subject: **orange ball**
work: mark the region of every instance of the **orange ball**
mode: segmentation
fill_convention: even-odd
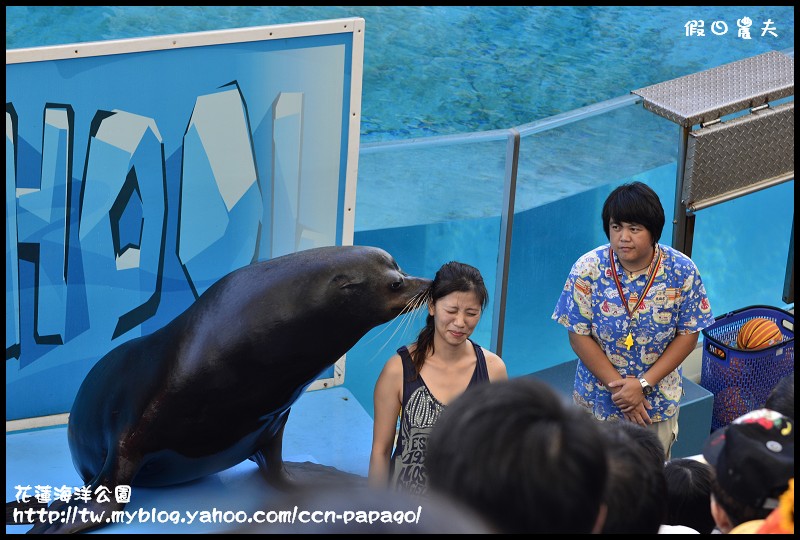
[[[774,344],[779,343],[783,340],[783,335],[776,323],[765,318],[756,317],[747,321],[740,329],[737,338],[737,348],[745,350],[755,350],[765,348]]]

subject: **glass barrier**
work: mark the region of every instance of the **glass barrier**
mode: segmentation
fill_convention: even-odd
[[[550,318],[572,264],[583,254],[608,241],[602,228],[601,209],[607,195],[621,183],[638,180],[650,185],[659,195],[665,210],[667,223],[660,241],[670,244],[675,184],[678,129],[675,125],[644,110],[639,102],[630,101],[627,106],[523,137],[521,142],[516,211],[513,231],[506,314],[502,353],[512,376],[534,372],[576,358],[567,340],[567,330]]]
[[[647,183],[660,195],[667,219],[660,242],[671,245],[676,185],[676,167],[680,134],[678,126],[645,110],[632,94],[515,128],[520,137],[508,275],[505,288],[504,322],[497,349],[507,364],[510,377],[532,373],[574,359],[565,329],[549,318],[572,265],[580,255],[607,241],[599,215],[606,196],[620,184],[636,180]],[[496,289],[504,209],[503,190],[510,177],[507,149],[510,130],[497,131],[364,145],[360,149],[354,243],[379,246],[390,252],[407,273],[432,277],[442,264],[455,259],[478,267],[492,296]],[[782,295],[794,208],[792,181],[697,212],[692,257],[700,269],[716,316],[753,304],[774,305],[786,309]],[[373,330],[348,353],[346,384],[371,415],[373,386],[386,360],[402,345],[414,341],[428,313],[421,309],[414,317],[404,316]],[[487,348],[492,348],[493,331],[498,326],[493,297],[472,339]]]
[[[507,131],[502,130],[464,137],[438,137],[396,144],[378,143],[362,146],[360,153],[355,219],[354,244],[379,246],[393,255],[402,269],[413,275],[433,277],[442,264],[455,260],[473,265],[480,270],[490,295],[490,303],[472,337],[474,341],[488,348],[491,340],[493,309],[504,183]],[[366,409],[372,413],[372,394],[375,382],[385,362],[402,345],[412,342],[425,324],[426,311],[422,309],[413,316],[403,316],[371,331],[347,354],[345,383]]]
[[[718,317],[734,310],[753,305],[769,305],[786,309],[790,309],[782,300],[790,237],[793,224],[794,206],[794,180],[698,211],[696,217],[692,258],[701,270],[712,305],[713,313]]]

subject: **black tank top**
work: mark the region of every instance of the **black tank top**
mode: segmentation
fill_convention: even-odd
[[[415,494],[422,494],[426,492],[426,476],[424,461],[428,436],[433,425],[445,406],[433,396],[420,375],[412,380],[415,372],[407,346],[403,346],[397,351],[401,358],[403,367],[403,397],[399,431],[396,446],[392,457],[390,471],[390,482],[393,489],[405,491]],[[480,346],[469,340],[473,345],[477,359],[476,366],[467,388],[480,383],[489,381],[486,359]]]

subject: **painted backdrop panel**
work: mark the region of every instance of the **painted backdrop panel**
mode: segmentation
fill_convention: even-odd
[[[355,183],[358,134],[352,119],[360,114],[362,19],[335,26],[328,21],[245,30],[246,41],[236,42],[236,31],[173,35],[175,48],[163,49],[164,37],[52,48],[7,51],[6,114],[6,400],[7,420],[68,412],[81,381],[99,358],[122,342],[152,333],[184,310],[217,279],[244,265],[315,246],[352,244],[352,211]],[[159,46],[162,50],[145,50],[149,42]]]

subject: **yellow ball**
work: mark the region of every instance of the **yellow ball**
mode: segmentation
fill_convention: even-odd
[[[749,320],[743,325],[739,331],[737,338],[737,348],[745,350],[756,350],[768,347],[774,344],[779,343],[783,340],[782,333],[776,323],[767,319],[758,317]]]

